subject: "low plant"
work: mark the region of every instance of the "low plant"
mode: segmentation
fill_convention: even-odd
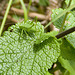
[[[75,0],[69,0],[69,2],[66,0],[65,1],[67,8],[65,9],[60,8],[52,10],[52,16],[51,14],[52,21],[44,27],[40,22],[36,22],[28,20],[27,15],[26,8],[22,8],[25,10],[25,20],[23,22],[13,25],[8,28],[8,31],[3,32],[3,34],[0,38],[0,75],[51,75],[57,70],[61,70],[62,74],[63,75],[74,75],[75,73],[75,32],[73,32],[65,36],[63,37],[65,38],[57,38],[56,35],[60,32],[67,30],[73,27],[75,27],[75,14],[73,12],[75,11],[69,11],[75,7]],[[54,26],[59,29],[59,32],[57,31],[53,31],[46,33],[44,31],[45,28],[49,26],[53,21]],[[54,68],[52,68],[52,66],[55,63],[58,65]],[[4,26],[3,27],[4,22],[0,30],[0,31],[2,35],[2,30]],[[24,1],[20,0],[22,5],[23,7],[23,2]],[[13,0],[9,0],[11,1]]]

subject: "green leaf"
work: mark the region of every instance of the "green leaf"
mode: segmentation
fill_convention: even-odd
[[[75,18],[75,11],[71,11],[74,16]]]
[[[28,33],[29,36],[27,36],[24,32],[22,36],[20,36],[21,30],[19,27],[19,23],[17,24],[12,26],[8,29],[9,30],[5,32],[1,38],[0,36],[0,74],[3,75],[43,75],[47,72],[50,67],[51,69],[52,64],[57,61],[57,59],[60,54],[60,48],[59,43],[58,43],[56,38],[54,37],[50,37],[42,42],[43,43],[37,44],[35,44],[36,39],[38,39],[41,35],[42,31],[43,32],[40,28],[42,28],[42,25],[38,24],[40,25],[37,25],[37,29],[41,31],[38,32]]]
[[[52,31],[47,33],[42,33],[39,39],[37,39],[35,43],[38,44],[42,42],[52,36],[53,37],[55,37],[56,33],[57,34],[59,33],[56,31]]]
[[[58,60],[61,64],[63,68],[64,67],[66,69],[64,73],[62,74],[65,75],[74,75],[75,73],[75,48],[72,47],[69,42],[65,39],[64,40],[63,38],[62,43],[60,47],[61,51],[60,58],[59,56]],[[69,72],[68,73],[68,71],[69,71]]]
[[[66,20],[64,25],[63,30],[64,31],[75,26],[75,18],[73,14],[72,13],[68,13]],[[75,48],[75,41],[74,43],[75,39],[75,32],[74,32],[70,34],[65,36],[65,37],[70,44]],[[64,17],[66,15],[63,16],[53,23],[58,29],[60,29],[63,23]],[[60,13],[64,10],[60,8],[58,9],[52,10],[53,14],[52,15],[52,19],[54,19],[58,14],[62,14]]]
[[[48,72],[47,71],[45,75],[54,75],[52,74]]]
[[[65,0],[66,5],[68,6],[70,0]],[[75,0],[72,0],[71,4],[69,5],[71,5],[75,4]]]
[[[16,29],[14,25],[11,27],[9,27],[8,31],[12,30],[13,29],[15,29],[13,31],[15,32],[17,28],[17,32],[18,30],[21,34],[21,31],[25,25],[24,31],[25,30],[29,37],[30,35],[33,40],[34,38],[34,41],[38,40],[44,32],[44,26],[40,24],[40,22],[35,23],[35,22],[28,20],[26,22],[22,21],[24,22],[18,23],[16,25]],[[30,31],[27,31],[28,27],[32,26],[32,25],[36,26],[34,27],[36,31],[32,32],[30,28],[29,27]],[[18,26],[22,26],[21,30],[20,27]],[[25,37],[25,32],[24,35]],[[26,30],[26,28],[27,28],[27,29]],[[13,28],[12,28],[12,27],[13,27]]]
[[[63,29],[64,30],[66,30],[74,26],[75,22],[75,18],[72,13],[68,13],[67,17],[65,21],[65,23]],[[52,24],[54,24],[56,28],[60,29],[63,23],[63,22],[65,15],[64,15],[61,17]],[[52,10],[53,14],[51,16],[53,20],[56,16],[57,18],[57,15],[62,14],[60,13],[64,11],[64,10],[60,8],[58,9]]]
[[[52,12],[52,16],[51,14],[52,21],[54,19],[65,10],[62,9],[60,8],[58,9],[53,9]],[[63,22],[63,20],[65,16],[64,14],[63,16],[59,18],[59,19],[52,23],[54,24],[56,28],[60,29]]]
[[[64,38],[60,47],[61,51],[61,55],[64,59],[73,60],[75,61],[75,48],[72,47],[69,42],[67,42]]]
[[[63,30],[66,30],[75,26],[75,17],[70,13],[69,13],[65,22],[65,24]],[[74,43],[75,39],[75,32],[73,32],[70,34],[65,36],[66,40],[75,48],[75,41]]]
[[[70,72],[69,73],[68,75],[75,75],[75,61],[67,60],[63,58],[62,57],[62,56],[58,58],[58,61],[61,63],[62,67],[63,67]],[[65,72],[64,75],[66,75]]]

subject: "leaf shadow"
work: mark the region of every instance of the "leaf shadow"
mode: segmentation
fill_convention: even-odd
[[[41,43],[37,44],[34,44],[33,51],[35,53],[36,53],[41,50],[45,47],[46,48],[45,46],[49,45],[49,43],[51,43],[53,39],[53,37],[49,37],[49,38],[45,40]]]

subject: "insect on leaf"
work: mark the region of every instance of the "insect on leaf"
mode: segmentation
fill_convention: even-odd
[[[58,43],[56,38],[54,37],[50,37],[42,42],[43,43],[37,44],[35,44],[34,39],[36,42],[36,38],[37,39],[40,37],[41,33],[44,33],[43,29],[44,30],[43,26],[39,24],[37,25],[37,29],[35,29],[40,31],[38,32],[32,32],[33,35],[28,36],[27,37],[24,33],[21,38],[20,34],[21,30],[19,27],[20,24],[19,23],[17,24],[12,26],[7,30],[9,31],[4,32],[3,36],[1,37],[0,38],[0,74],[3,75],[45,75],[49,68],[51,68],[52,64],[57,61],[57,59],[60,54],[60,48],[59,43]],[[11,29],[13,29],[13,32],[10,32]],[[20,41],[19,39],[20,36]],[[23,23],[22,24],[23,26]]]

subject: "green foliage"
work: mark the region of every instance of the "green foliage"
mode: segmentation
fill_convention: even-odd
[[[36,39],[38,40],[34,43],[38,44],[49,38],[50,36],[55,37],[56,33],[57,34],[59,33],[56,31],[51,31],[53,32],[43,33],[42,33],[39,39]]]
[[[66,59],[73,60],[75,61],[75,48],[72,47],[69,42],[67,42],[64,38],[63,41],[61,42],[63,42],[60,47],[61,51],[61,56]]]
[[[36,23],[32,21],[27,20],[27,12],[25,7],[24,7],[25,5],[23,1],[24,0],[20,0],[23,7],[24,11],[25,22],[18,23],[15,25],[13,25],[7,29],[9,30],[4,32],[2,37],[0,37],[0,75],[53,75],[49,73],[52,73],[53,73],[58,69],[62,70],[62,75],[74,75],[75,73],[75,32],[72,33],[63,37],[67,38],[65,39],[61,39],[63,38],[58,39],[55,37],[58,33],[57,31],[53,31],[46,33],[44,33],[44,26],[41,25],[40,22],[36,22]],[[75,4],[75,0],[73,0],[70,2],[68,2],[72,0],[66,0],[65,1],[66,4],[69,8],[67,9],[63,9],[59,8],[59,9],[52,10],[53,13],[51,17],[52,17],[52,21],[49,23],[48,24],[45,28],[51,24],[53,21],[55,26],[55,27],[63,31],[64,31],[70,28],[75,26],[75,11],[73,11],[71,9],[75,7],[74,5],[70,7],[69,7],[69,3],[71,3],[70,5]],[[39,0],[39,4],[43,6],[45,6],[49,5],[49,1],[47,0]],[[54,68],[52,68],[53,63],[55,63],[56,61],[57,66]],[[48,73],[48,69],[49,69],[53,72]],[[13,4],[16,3],[17,0],[15,0],[13,3]],[[66,17],[65,16],[66,11],[67,12]],[[68,12],[70,9],[71,11],[69,12]],[[30,5],[28,8],[29,9]],[[61,49],[61,53],[60,51]],[[60,54],[60,58],[59,56]],[[58,58],[58,62],[57,60]],[[30,3],[31,5],[31,2]]]
[[[48,72],[47,71],[45,75],[54,75],[52,74]]]
[[[25,25],[23,21],[22,23],[19,23],[15,25],[13,25],[7,30],[9,31],[4,32],[3,36],[1,37],[0,38],[0,74],[3,75],[44,75],[47,71],[48,73],[48,69],[51,68],[52,64],[57,61],[57,59],[60,54],[60,48],[59,43],[58,43],[56,38],[51,36],[52,37],[47,38],[49,39],[43,39],[45,40],[41,43],[37,44],[35,44],[35,40],[36,42],[38,38],[39,39],[42,33],[44,33],[44,29],[42,25],[38,22],[35,24],[37,24],[36,27],[36,32],[28,32],[28,36],[23,32],[22,36],[20,36],[21,32],[22,29],[19,26],[20,24]],[[28,23],[30,22],[28,21],[26,21],[27,26],[28,25],[29,25]]]
[[[60,57],[58,59],[59,61],[60,62],[63,68],[66,68],[64,69],[65,71],[63,71],[62,75],[75,75],[75,32],[73,32],[65,36],[64,36],[66,39],[64,39],[62,40],[62,44],[60,44],[60,50],[61,50],[61,54]],[[74,16],[74,11],[73,12],[72,11],[67,13],[67,16],[65,21],[65,23],[64,22],[63,31],[64,31],[75,26],[75,16]],[[53,24],[55,25],[56,28],[60,29],[62,26],[63,25],[64,19],[65,18],[65,15],[62,16],[62,17],[59,18],[58,20],[56,20]],[[59,9],[52,10],[53,14],[51,16],[52,17],[52,20],[57,17],[57,15],[61,14],[61,12],[63,12],[65,9],[64,10],[60,8]],[[58,40],[59,41],[62,39]],[[60,42],[59,42],[60,43]],[[65,69],[66,69],[66,70]]]
[[[59,56],[58,60],[61,64],[63,68],[64,67],[66,69],[64,73],[62,74],[65,75],[74,75],[75,73],[75,48],[72,47],[69,42],[65,39],[64,40],[63,38],[62,43],[60,47],[61,51],[60,58]]]
[[[62,9],[60,8],[58,9],[52,10],[52,16],[51,14],[52,20],[54,19],[65,10]],[[63,24],[63,20],[65,16],[63,14],[63,16],[59,18],[59,19],[52,23],[56,26],[56,28],[60,29],[61,27],[62,22]]]
[[[68,75],[75,75],[75,61],[69,60],[62,58],[62,56],[58,58],[58,59],[62,66],[63,67],[68,71],[69,71],[69,74]],[[66,71],[62,74],[64,75],[67,75]]]
[[[20,0],[20,2],[22,6],[24,13],[24,21],[27,21],[28,20],[28,16],[27,11],[25,4],[23,0]]]
[[[1,36],[5,23],[7,17],[12,3],[12,0],[10,0],[8,4],[8,6],[5,13],[2,23],[0,29],[0,36]]]
[[[39,0],[39,4],[43,6],[48,6],[49,4],[49,0]]]
[[[75,19],[74,15],[70,12],[69,12],[65,21],[64,28],[63,26],[63,31],[64,31],[70,28],[75,26]],[[65,36],[65,37],[70,44],[75,48],[75,41],[74,43],[75,39],[75,32],[74,32],[70,34]],[[63,23],[65,15],[64,15],[61,17],[53,23],[58,29],[60,29]],[[58,9],[52,10],[53,13],[51,17],[52,17],[53,20],[55,17],[57,17],[58,14],[62,14],[60,13],[64,11],[64,10],[60,8]]]
[[[65,0],[66,5],[68,6],[68,5],[70,1],[71,0]],[[72,0],[71,5],[75,4],[75,0]]]
[[[19,28],[22,32],[22,28],[25,32],[26,30],[26,32],[30,37],[31,35],[34,40],[36,44],[36,42],[39,38],[40,40],[41,35],[44,34],[44,27],[39,23],[41,22],[36,22],[36,23],[32,21],[28,20],[25,22],[24,21],[15,25],[19,26]],[[25,34],[24,32],[23,34]],[[42,39],[41,41],[43,41]]]
[[[74,16],[75,18],[75,11],[72,11],[72,13]]]
[[[36,27],[39,22],[37,23],[36,23],[32,21],[27,21],[26,23],[24,22],[19,24],[19,28],[22,29],[24,29],[24,31],[31,32],[33,32],[38,31],[39,33],[38,29]]]

